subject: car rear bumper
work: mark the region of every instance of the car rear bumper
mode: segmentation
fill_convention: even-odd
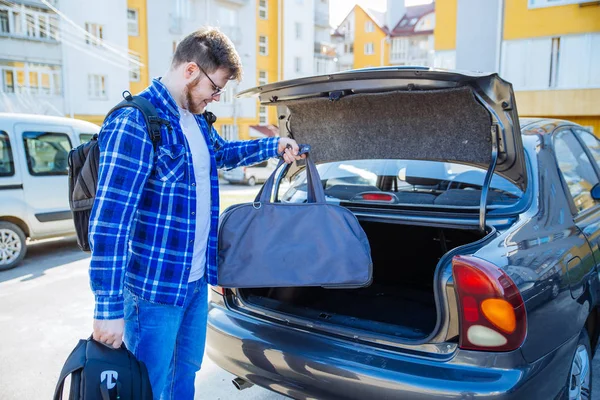
[[[418,399],[454,399],[475,398],[498,399],[552,399],[560,396],[564,389],[576,343],[576,338],[532,364],[518,363],[519,367],[511,368],[506,366],[507,358],[522,360],[520,351],[505,354],[473,352],[459,350],[448,356],[419,357],[327,336],[258,319],[211,303],[209,307],[207,345],[207,355],[222,368],[253,383],[294,398],[343,399],[395,398]],[[490,367],[473,364],[482,362]]]

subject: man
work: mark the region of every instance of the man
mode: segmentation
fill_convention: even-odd
[[[209,103],[219,100],[227,81],[241,78],[241,62],[230,40],[217,29],[202,29],[188,36],[177,46],[170,69],[162,79],[156,79],[141,94],[157,108],[160,117],[169,121],[172,129],[163,128],[160,143],[155,146],[151,141],[142,115],[136,108],[119,109],[106,120],[99,136],[100,162],[97,195],[90,219],[90,241],[92,252],[90,279],[95,298],[93,338],[117,349],[124,338],[127,346],[148,368],[155,399],[193,399],[195,374],[200,368],[204,350],[207,314],[207,283],[216,284],[217,229],[219,209],[217,168],[253,164],[281,154],[288,164],[299,158],[297,142],[286,138],[271,138],[240,142],[226,142],[210,129],[202,114]]]

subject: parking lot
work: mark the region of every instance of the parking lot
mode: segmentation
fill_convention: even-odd
[[[88,269],[89,256],[78,249],[74,237],[35,243],[30,246],[28,255],[22,265],[14,269],[0,273],[0,342],[2,346],[2,358],[0,364],[0,396],[1,400],[46,399],[51,397],[61,368],[66,358],[79,339],[88,337],[91,333],[93,310],[93,297],[88,284]],[[255,386],[240,392],[231,384],[232,375],[222,370],[205,356],[203,367],[196,380],[197,393],[196,399],[251,399],[272,400],[285,397]],[[253,187],[223,184],[222,189],[223,206],[252,199],[260,189]],[[594,363],[594,386],[600,385],[600,362],[597,357]],[[600,393],[596,393],[593,399],[600,399]]]

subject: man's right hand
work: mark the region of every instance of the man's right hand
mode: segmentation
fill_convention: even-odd
[[[124,324],[124,319],[102,320],[94,319],[93,326],[93,339],[99,342],[103,343],[116,349],[120,347],[123,340]]]

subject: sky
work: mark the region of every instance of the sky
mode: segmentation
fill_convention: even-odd
[[[330,12],[330,23],[333,27],[337,27],[343,20],[354,6],[357,4],[366,9],[371,9],[383,12],[386,10],[386,0],[330,0],[329,4]],[[429,3],[433,0],[405,0],[406,6],[418,5],[419,4]],[[401,0],[393,0],[396,1],[403,1]]]

